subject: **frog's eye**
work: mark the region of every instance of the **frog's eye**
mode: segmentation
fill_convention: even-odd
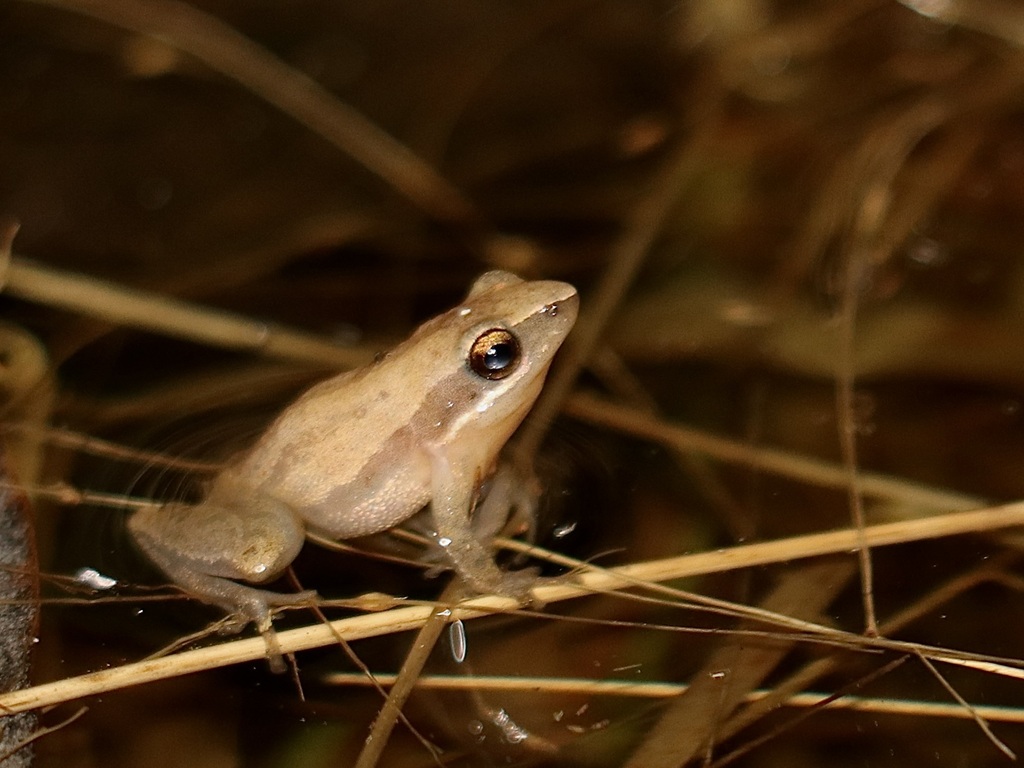
[[[476,338],[471,347],[468,358],[469,367],[478,375],[489,380],[497,380],[505,378],[515,370],[521,360],[521,348],[518,339],[508,331],[500,328],[486,331]]]

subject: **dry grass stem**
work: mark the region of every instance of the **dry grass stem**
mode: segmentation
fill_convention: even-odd
[[[487,691],[661,699],[674,698],[688,690],[689,684],[658,682],[639,682],[631,680],[531,677],[424,675],[417,680],[416,688],[428,690]],[[846,696],[828,703],[828,708],[884,714],[969,720],[973,719],[971,713],[958,704],[939,702]],[[1024,708],[999,706],[972,705],[974,712],[989,722],[1024,723]],[[781,702],[781,706],[808,708],[818,707],[830,694],[810,691],[791,695]],[[333,673],[322,678],[325,683],[353,687],[370,687],[374,684],[364,676],[356,673]],[[745,703],[760,702],[773,695],[774,690],[758,690],[747,693],[744,698]],[[393,685],[398,675],[374,672],[374,678],[381,686]]]
[[[969,701],[1012,703],[1023,678],[1024,492],[1018,465],[1024,442],[1023,261],[1024,6],[1008,0],[854,0],[832,4],[748,0],[601,4],[299,4],[286,12],[246,0],[201,7],[184,0],[20,0],[4,10],[0,95],[0,207],[23,222],[0,221],[0,387],[8,404],[0,426],[12,472],[0,486],[53,501],[32,522],[44,563],[9,563],[0,575],[43,580],[43,596],[9,594],[2,602],[41,611],[43,622],[17,639],[36,650],[36,679],[100,670],[0,694],[0,730],[33,720],[37,709],[95,696],[90,714],[59,736],[1,761],[69,762],[140,764],[183,753],[191,764],[465,765],[483,763],[669,766],[832,761],[981,764],[1021,752],[1024,707],[974,706]],[[383,595],[437,594],[419,573],[417,521],[365,544],[384,561],[341,559],[308,545],[294,564],[303,581],[354,599],[309,598],[269,641],[230,615],[189,636],[149,614],[155,600],[196,601],[176,587],[139,587],[119,512],[200,498],[208,481],[315,375],[359,367],[449,301],[485,268],[571,281],[582,299],[579,322],[508,454],[543,494],[533,532],[558,553],[518,540],[492,543],[565,575],[534,583],[535,608],[493,595],[463,599],[456,580],[429,602]],[[206,675],[108,696],[119,689],[252,661],[258,679]],[[447,391],[456,353],[414,373]],[[338,668],[328,681],[377,690],[344,697],[305,682]],[[294,676],[267,683],[260,670],[285,658]],[[406,697],[420,689],[461,691],[420,706]],[[394,439],[420,425],[383,420]],[[479,617],[468,652],[461,623]],[[289,566],[282,591],[302,590]]]
[[[699,574],[717,572],[855,550],[862,532],[871,547],[986,531],[1024,525],[1024,502],[1000,507],[867,527],[863,532],[848,529],[634,564],[612,569],[578,574],[573,581],[540,586],[533,591],[536,601],[547,604],[635,586],[637,582],[671,580]],[[56,704],[143,683],[263,658],[267,650],[262,637],[238,640],[48,683],[0,696],[0,707],[13,713]],[[428,605],[403,607],[280,632],[278,636],[281,652],[287,654],[335,644],[339,637],[347,641],[418,629],[434,614],[435,607]],[[451,619],[467,620],[490,614],[514,611],[519,605],[513,600],[492,595],[465,601],[452,610]],[[816,626],[827,638],[848,637],[850,644],[904,651],[920,650],[923,646],[880,639],[870,640]],[[973,654],[934,651],[927,654],[930,658],[987,660]]]
[[[449,621],[450,609],[438,607],[418,631],[403,663],[402,667],[373,723],[363,748],[355,764],[355,768],[373,768],[379,763],[400,714],[437,642]],[[460,588],[457,580],[447,587],[441,599],[442,604]],[[432,757],[437,758],[435,751],[424,741]]]
[[[989,740],[993,744],[1011,760],[1016,760],[1016,754],[1002,741],[994,734],[986,721],[970,703],[966,701],[960,693],[952,686],[927,657],[917,653],[917,657],[931,674],[978,726]]]

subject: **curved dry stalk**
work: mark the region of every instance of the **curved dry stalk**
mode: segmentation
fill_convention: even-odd
[[[606,570],[592,570],[579,574],[574,581],[539,586],[533,590],[534,599],[543,604],[635,587],[638,581],[661,581],[822,555],[850,552],[857,544],[861,533],[852,528],[634,564]],[[0,695],[0,707],[12,714],[149,682],[263,658],[267,650],[262,637],[252,637],[105,670]],[[424,604],[396,608],[281,632],[277,635],[282,654],[335,645],[339,636],[347,641],[419,629],[437,609],[434,605]],[[871,547],[986,531],[1024,525],[1024,502],[999,507],[868,527],[862,532]],[[921,652],[933,660],[962,664],[995,664],[1010,670],[1010,665],[981,654],[952,651],[880,638],[868,638],[801,621],[801,628],[809,628],[828,639],[847,638],[851,645],[903,652]],[[452,609],[451,619],[464,621],[492,614],[514,612],[519,605],[511,598],[484,596],[462,602]],[[398,600],[387,596],[363,596],[371,608],[394,605]]]
[[[1024,16],[1019,5],[1001,0],[943,0],[939,2],[932,0],[898,0],[901,4],[926,17],[940,20],[946,24],[960,26],[984,33],[1018,47],[1024,47]]]
[[[421,209],[439,220],[471,228],[477,219],[472,203],[457,189],[409,149],[304,73],[288,65],[249,38],[215,17],[187,4],[170,0],[154,0],[141,4],[128,0],[28,0],[93,17],[118,27],[156,38],[181,50],[236,81],[322,137],[388,183]]]
[[[22,750],[44,737],[59,731],[75,722],[88,711],[88,707],[81,707],[72,714],[53,726],[48,726],[37,729],[17,744],[0,754],[0,765],[13,766],[8,761]],[[25,765],[30,764],[26,761]]]
[[[549,378],[541,395],[520,432],[514,451],[515,461],[525,468],[530,466],[549,427],[573,388],[580,373],[595,350],[613,315],[639,271],[687,181],[691,179],[698,167],[698,159],[714,136],[719,124],[721,110],[716,103],[708,117],[698,126],[696,134],[678,148],[665,164],[651,191],[633,210],[623,234],[612,248],[607,269],[593,297],[589,298],[574,329],[561,353],[561,361]]]
[[[142,464],[148,466],[158,466],[195,472],[210,473],[218,471],[222,468],[222,464],[194,459],[189,459],[122,445],[87,434],[66,428],[23,422],[0,423],[0,435],[13,434],[32,437],[48,445],[82,453],[89,455]]]
[[[173,298],[39,265],[16,255],[0,267],[0,285],[4,293],[51,307],[79,313],[111,323],[228,349],[258,352],[267,356],[303,362],[325,363],[344,368],[365,363],[368,357],[365,350],[337,346],[319,336],[252,319],[226,311],[213,309]]]
[[[863,289],[871,269],[891,257],[882,231],[892,204],[892,191],[897,177],[914,147],[948,117],[949,107],[933,100],[924,100],[894,117],[886,116],[875,129],[867,134],[861,146],[851,158],[852,168],[861,169],[854,177],[858,198],[852,207],[848,239],[842,258],[839,306],[837,312],[840,334],[835,373],[835,395],[839,444],[842,463],[847,475],[847,493],[852,523],[856,529],[864,529],[866,519],[858,459],[858,428],[855,415],[855,386],[857,363],[855,347],[858,309]],[[865,629],[870,636],[879,634],[874,599],[873,563],[869,546],[864,540],[857,546]]]
[[[848,470],[838,464],[779,449],[752,446],[732,439],[715,436],[701,430],[666,421],[634,408],[619,405],[592,395],[575,394],[565,404],[565,412],[569,415],[592,424],[612,428],[633,436],[648,439],[676,449],[701,453],[724,462],[737,464],[826,488],[848,489],[850,481]],[[960,511],[984,506],[987,502],[982,498],[911,482],[880,473],[860,472],[857,480],[861,494],[866,496],[938,511]]]

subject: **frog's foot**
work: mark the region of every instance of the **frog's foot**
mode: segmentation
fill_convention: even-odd
[[[491,594],[512,598],[521,604],[530,604],[536,602],[531,594],[533,588],[544,581],[539,576],[540,568],[530,567],[509,571],[502,570],[491,561],[470,558],[469,564],[452,556],[454,555],[431,538],[432,545],[427,548],[420,557],[421,562],[430,566],[424,573],[425,578],[435,578],[448,571],[454,570],[461,575],[472,592],[479,594]]]
[[[495,567],[483,573],[474,574],[465,572],[461,569],[457,569],[464,579],[471,591],[480,595],[495,595],[515,600],[521,606],[533,605],[537,602],[532,593],[533,589],[544,581],[538,577],[539,569],[531,567],[513,571],[503,571]]]
[[[533,589],[541,583],[539,575],[539,568],[533,567],[512,571],[503,571],[501,582],[496,590],[497,594],[515,599],[522,605],[530,605],[534,603]]]
[[[157,565],[184,591],[202,601],[223,608],[231,617],[221,630],[225,633],[237,633],[253,622],[264,639],[271,668],[275,671],[281,671],[285,669],[280,648],[272,627],[273,608],[313,604],[317,596],[316,591],[304,591],[296,593],[279,593],[238,583],[227,578],[205,574],[189,568],[182,567],[171,558],[164,558],[161,551],[148,552]]]
[[[268,663],[272,672],[283,673],[286,669],[282,651],[272,624],[273,614],[272,608],[305,605],[312,605],[317,598],[317,592],[310,590],[294,593],[280,593],[248,587],[226,580],[219,580],[226,583],[217,585],[218,593],[216,597],[206,594],[208,601],[219,605],[230,612],[230,619],[224,626],[223,632],[238,633],[251,623],[255,624],[264,641]],[[204,577],[215,581],[217,577]]]
[[[219,606],[228,611],[231,617],[225,626],[224,633],[237,633],[253,622],[261,633],[266,633],[272,627],[273,608],[307,606],[314,604],[318,596],[317,591],[309,590],[296,593],[280,593],[250,587],[227,580],[221,580],[216,577],[203,577],[207,579],[223,581],[217,586],[217,594],[193,592],[196,597]]]

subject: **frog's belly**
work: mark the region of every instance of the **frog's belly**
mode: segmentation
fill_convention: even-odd
[[[425,462],[404,462],[390,472],[369,472],[361,474],[344,484],[333,486],[328,483],[303,481],[290,483],[288,477],[274,487],[267,489],[270,494],[288,504],[304,521],[308,529],[333,539],[344,539],[374,534],[388,529],[408,519],[429,503],[431,495],[430,469]]]

